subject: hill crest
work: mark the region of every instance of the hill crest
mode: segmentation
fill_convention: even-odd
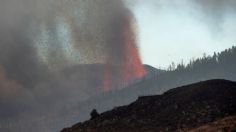
[[[78,132],[82,131],[84,132],[89,131],[93,132],[102,131],[113,131],[115,132],[122,131],[174,131],[180,129],[195,128],[205,124],[221,119],[230,115],[236,115],[236,83],[229,81],[216,79],[218,80],[210,80],[193,84],[180,87],[170,90],[161,95],[147,96],[140,97],[134,102],[129,105],[125,106],[117,107],[110,111],[105,112],[101,114],[96,118],[92,120],[87,121],[83,123],[79,123],[75,125],[70,128],[65,129],[61,132]]]

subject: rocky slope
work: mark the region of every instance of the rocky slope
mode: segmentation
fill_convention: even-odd
[[[215,122],[222,119],[227,117],[236,115],[236,83],[234,82],[223,80],[211,80],[202,82],[169,90],[162,95],[148,96],[141,97],[136,101],[127,106],[117,107],[110,111],[101,114],[94,119],[87,121],[83,123],[79,123],[75,125],[70,128],[63,129],[62,132],[118,132],[122,131],[127,132],[141,132],[145,131],[149,132],[160,131],[180,131],[193,130],[198,128],[209,123]],[[235,130],[235,121],[233,121],[233,127],[228,130]]]
[[[219,131],[230,132],[235,132],[236,128],[235,130],[236,126],[236,116],[231,116],[221,119],[218,120],[211,123],[209,123],[205,125],[201,126],[197,128],[191,129],[193,130],[189,130],[187,129],[183,131],[196,132],[215,132]]]

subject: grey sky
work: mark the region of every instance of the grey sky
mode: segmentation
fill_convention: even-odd
[[[149,64],[156,67],[160,66],[162,67],[166,67],[173,61],[179,63],[182,59],[186,62],[192,58],[196,58],[201,56],[205,53],[211,55],[215,51],[221,51],[236,44],[236,36],[235,38],[236,30],[236,0],[164,0],[137,0],[132,5],[132,9],[136,17],[139,28],[139,42],[143,63]]]

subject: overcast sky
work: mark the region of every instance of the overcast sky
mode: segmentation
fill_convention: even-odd
[[[132,9],[135,15],[139,29],[139,45],[143,63],[158,67],[167,67],[172,61],[178,63],[183,59],[185,63],[192,58],[201,57],[205,53],[211,56],[215,51],[217,52],[229,48],[233,45],[236,45],[236,8],[236,0],[167,0],[137,0],[131,9]]]

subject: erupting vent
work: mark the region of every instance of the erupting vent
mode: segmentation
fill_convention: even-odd
[[[116,61],[115,63],[109,60],[107,63],[104,67],[104,78],[103,83],[104,91],[108,91],[112,89],[110,88],[122,86],[122,84],[127,84],[131,82],[132,80],[141,78],[142,77],[146,74],[146,72],[142,64],[137,47],[136,46],[136,42],[134,33],[132,29],[132,24],[131,17],[127,17],[123,20],[121,28],[121,35],[122,41],[120,42],[122,52],[120,54],[120,58],[119,65]]]

